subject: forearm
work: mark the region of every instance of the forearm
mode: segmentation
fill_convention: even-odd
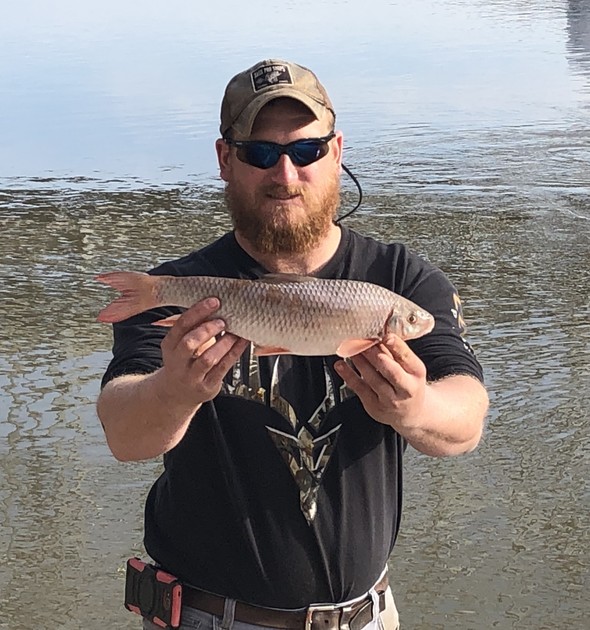
[[[480,440],[488,407],[488,398],[485,388],[474,378],[464,375],[456,375],[428,384],[425,389],[423,401],[419,415],[412,422],[391,424],[417,450],[428,455],[436,457],[458,455],[473,450]]]
[[[204,402],[212,400],[220,393],[224,376],[240,357],[249,342],[228,333],[221,335],[225,326],[222,320],[208,318],[220,307],[217,299],[209,299],[197,303],[185,311],[161,342],[163,368],[147,375],[125,375],[112,380],[102,389],[97,406],[98,415],[104,427],[108,444],[115,457],[124,461],[142,460],[159,456],[175,447],[184,436],[194,415]]]
[[[193,403],[182,403],[168,396],[162,377],[162,370],[145,375],[125,375],[112,380],[103,389],[97,402],[97,412],[103,426],[109,447],[114,456],[121,461],[136,461],[157,457],[173,448],[183,437],[194,415],[200,406]]]

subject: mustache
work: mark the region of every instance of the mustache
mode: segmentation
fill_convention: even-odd
[[[290,185],[292,186],[278,185],[267,185],[262,191],[265,195],[277,196],[275,195],[284,196],[293,196],[295,195],[306,196],[306,191],[304,187],[300,186]]]

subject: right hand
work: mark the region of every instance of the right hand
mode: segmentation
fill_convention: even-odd
[[[218,298],[208,298],[197,303],[185,311],[179,318],[163,340],[161,346],[163,361],[160,377],[162,378],[167,397],[179,403],[197,406],[214,398],[220,391],[223,378],[239,358],[248,345],[248,341],[227,332],[217,339],[215,338],[225,330],[225,323],[219,319],[210,319],[220,306]]]

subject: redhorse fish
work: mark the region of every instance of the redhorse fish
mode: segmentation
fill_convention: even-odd
[[[98,321],[108,323],[118,322],[147,310],[165,306],[189,307],[204,298],[213,296],[219,298],[222,307],[212,316],[224,320],[227,331],[253,342],[257,356],[281,354],[353,356],[375,345],[390,331],[405,340],[419,337],[431,331],[434,325],[434,317],[407,299],[383,287],[363,281],[323,279],[285,274],[272,274],[256,280],[201,276],[164,276],[133,272],[112,272],[98,275],[97,280],[118,290],[122,294],[98,314]],[[172,325],[179,315],[155,322],[161,325]]]

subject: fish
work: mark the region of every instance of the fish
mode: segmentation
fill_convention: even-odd
[[[131,271],[114,271],[96,275],[96,280],[117,290],[121,294],[98,314],[97,321],[105,323],[115,323],[129,318],[142,312],[164,306],[189,307],[206,297],[218,297],[221,307],[211,318],[224,320],[226,331],[253,342],[255,355],[260,356],[287,354],[306,356],[338,356],[346,358],[356,355],[379,343],[387,333],[393,333],[405,340],[415,339],[430,332],[434,326],[434,316],[409,300],[381,286],[359,280],[327,279],[291,274],[269,274],[257,280],[202,276],[178,276],[154,275]],[[180,315],[174,315],[153,323],[165,326],[172,326]]]

